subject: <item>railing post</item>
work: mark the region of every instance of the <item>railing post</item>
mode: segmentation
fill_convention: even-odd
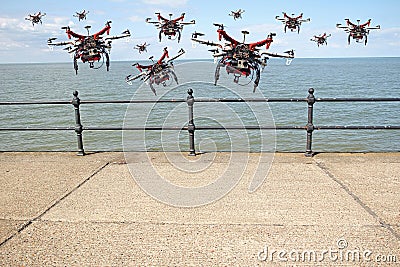
[[[78,96],[78,91],[74,91],[73,94],[72,105],[74,106],[75,114],[75,120],[76,124],[75,127],[75,131],[77,135],[78,148],[78,152],[77,155],[82,156],[86,155],[85,154],[83,146],[83,139],[82,137],[83,127],[81,123],[80,112],[79,108],[80,106],[80,100]]]
[[[195,128],[193,116],[193,109],[194,101],[193,92],[192,88],[189,88],[187,92],[188,94],[186,102],[187,102],[189,113],[188,129],[189,137],[189,144],[190,148],[189,152],[189,156],[196,156],[195,149],[194,136]]]
[[[314,91],[314,90],[315,89],[311,88],[308,90],[309,94],[307,97],[308,109],[308,122],[306,126],[307,134],[307,139],[305,156],[307,157],[311,157],[313,156],[312,145],[312,135],[315,128],[314,129],[313,120],[313,106],[315,102]]]

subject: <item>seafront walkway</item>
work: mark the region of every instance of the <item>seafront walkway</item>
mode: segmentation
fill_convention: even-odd
[[[134,179],[135,169],[148,159],[160,171],[171,176],[175,183],[183,186],[198,185],[204,182],[209,183],[233,160],[227,153],[209,153],[193,157],[187,165],[207,166],[207,174],[202,177],[202,171],[189,175],[173,165],[163,153],[132,153],[132,162],[126,163],[123,153],[94,153],[81,157],[74,153],[48,152],[5,152],[0,154],[0,266],[303,266],[307,265],[330,266],[398,266],[400,262],[400,153],[320,153],[311,158],[299,153],[276,153],[266,179],[255,192],[250,193],[248,189],[253,168],[263,167],[264,162],[252,161],[252,154],[241,179],[233,189],[218,201],[198,207],[176,207],[162,203],[145,193]],[[140,175],[147,175],[142,170]]]

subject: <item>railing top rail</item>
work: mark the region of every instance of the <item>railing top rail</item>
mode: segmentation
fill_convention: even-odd
[[[193,101],[198,102],[265,102],[307,102],[307,98],[197,98]],[[186,102],[186,99],[160,99],[156,100],[146,99],[141,100],[81,100],[79,104],[120,104],[143,103],[177,103]],[[375,97],[370,98],[315,98],[315,101],[320,102],[400,102],[400,98],[393,98]],[[0,105],[67,105],[72,104],[72,101],[2,101]]]
[[[357,98],[353,97],[355,98],[315,98],[315,101],[322,102],[396,102],[400,101],[400,98],[388,98],[380,97],[362,98]]]
[[[66,104],[70,105],[71,103],[71,101],[2,101],[4,102],[0,102],[0,105],[68,105]]]

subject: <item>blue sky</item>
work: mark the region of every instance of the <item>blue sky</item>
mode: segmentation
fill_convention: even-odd
[[[282,52],[288,49],[295,49],[297,57],[376,57],[383,56],[400,57],[400,2],[396,0],[368,1],[345,1],[341,0],[331,1],[318,1],[300,0],[282,1],[260,0],[245,1],[205,0],[106,0],[99,1],[85,0],[56,1],[52,0],[34,1],[30,0],[16,0],[3,3],[0,13],[0,63],[41,62],[67,62],[71,60],[68,54],[60,48],[50,51],[46,44],[48,37],[57,37],[59,41],[67,39],[62,26],[70,26],[73,31],[85,34],[84,26],[91,25],[93,32],[100,30],[108,19],[112,21],[111,35],[116,35],[129,28],[133,36],[128,40],[115,40],[111,52],[111,59],[132,61],[146,59],[153,54],[157,59],[161,54],[163,47],[168,47],[172,56],[182,47],[186,50],[185,58],[211,58],[208,47],[200,45],[193,49],[190,39],[192,32],[197,31],[207,34],[202,39],[217,41],[216,27],[212,23],[223,23],[230,35],[240,40],[242,39],[241,30],[247,30],[251,33],[246,40],[257,41],[264,39],[270,31],[277,33],[269,52]],[[165,39],[160,43],[158,39],[158,32],[155,27],[144,22],[146,17],[155,18],[154,12],[160,12],[167,17],[170,12],[177,16],[185,11],[187,21],[195,19],[197,24],[184,27],[181,43]],[[367,45],[352,43],[347,46],[347,34],[342,30],[336,29],[336,23],[344,23],[345,17],[354,21],[360,19],[362,23],[371,17],[372,21],[371,26],[381,25],[381,30],[371,31]],[[299,35],[291,32],[284,34],[282,23],[275,20],[275,15],[281,15],[283,11],[298,14],[303,12],[305,18],[311,17],[311,22],[303,24]],[[313,35],[318,35],[325,32],[333,34],[328,40],[328,46],[317,47],[310,39]],[[46,12],[42,25],[33,26],[30,22],[23,19],[29,14],[37,13],[39,11]],[[234,21],[228,14],[231,10],[244,9],[243,19]],[[150,43],[147,53],[140,54],[132,47],[143,42]],[[88,10],[87,20],[79,22],[73,15],[77,11],[84,10]]]

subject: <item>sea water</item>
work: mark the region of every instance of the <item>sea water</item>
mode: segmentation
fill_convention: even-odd
[[[254,94],[252,84],[240,87],[233,83],[233,75],[227,75],[225,69],[221,69],[221,76],[225,75],[224,87],[214,86],[214,73],[216,65],[210,62],[175,61],[175,68],[184,70],[189,79],[183,83],[184,77],[178,77],[181,87],[173,83],[167,87],[157,87],[157,97],[151,91],[148,85],[136,80],[131,86],[124,81],[127,74],[138,74],[137,70],[131,66],[132,62],[111,62],[110,71],[104,69],[89,69],[87,65],[80,63],[77,76],[71,63],[41,64],[0,64],[2,77],[0,102],[27,101],[71,101],[74,90],[78,91],[82,101],[100,100],[163,99],[186,99],[188,87],[194,87],[194,98],[306,98],[310,87],[315,88],[315,96],[321,98],[400,97],[400,58],[356,58],[304,59],[295,59],[288,67],[281,59],[271,59],[261,75],[260,85]],[[242,103],[195,103],[194,109],[196,126],[233,126],[248,125],[271,126],[305,126],[307,122],[307,102],[282,102],[260,103],[249,106]],[[81,104],[81,118],[83,126],[89,127],[160,126],[187,126],[187,103],[109,104]],[[306,132],[302,130],[253,131],[233,130],[226,131],[202,130],[196,132],[196,145],[201,145],[200,150],[212,151],[249,150],[254,152],[273,149],[277,151],[294,152],[305,151]],[[188,150],[188,136],[186,131],[95,131],[85,130],[83,134],[85,149],[89,151],[121,151],[128,146],[129,150],[149,150],[153,151],[170,150]],[[314,126],[340,125],[380,125],[400,125],[400,102],[317,102],[314,106]],[[313,136],[313,150],[319,152],[334,151],[345,152],[400,151],[400,130],[315,130]],[[41,105],[0,105],[0,128],[15,127],[75,127],[73,105]],[[0,131],[0,151],[73,151],[77,148],[75,131]],[[249,142],[237,147],[231,144],[243,136]],[[209,70],[202,72],[199,68],[199,64]],[[124,135],[129,137],[128,144]],[[261,140],[269,144],[260,144]],[[231,90],[229,83],[235,88]]]

